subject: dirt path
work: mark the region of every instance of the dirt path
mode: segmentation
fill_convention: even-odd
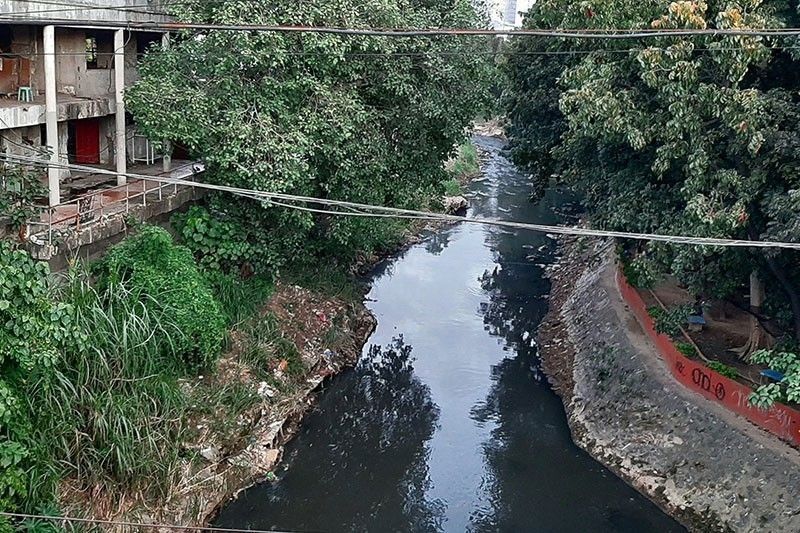
[[[621,299],[614,278],[615,270],[609,246],[595,248],[581,254],[573,243],[554,275],[550,314],[541,331],[540,344],[546,370],[552,375],[566,405],[575,441],[696,531],[751,531],[800,532],[800,453],[734,414],[688,390],[672,380],[666,366]]]

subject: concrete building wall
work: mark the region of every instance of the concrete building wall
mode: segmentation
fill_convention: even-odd
[[[49,20],[70,21],[92,20],[98,22],[110,22],[117,23],[132,22],[136,23],[155,22],[169,22],[169,17],[162,15],[165,11],[164,5],[168,5],[170,0],[60,0],[64,5],[52,3],[38,3],[26,1],[8,0],[0,0],[0,14],[5,18],[14,17],[24,20],[45,21]],[[90,9],[101,5],[103,9]]]

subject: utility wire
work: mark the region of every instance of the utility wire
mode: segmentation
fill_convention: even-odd
[[[393,57],[478,56],[553,56],[599,54],[628,54],[646,51],[675,52],[685,52],[678,50],[662,47],[642,47],[640,48],[610,49],[605,48],[544,51],[517,51],[511,50],[489,51],[420,51],[398,52],[348,52],[326,51],[298,51],[286,50],[270,52],[259,51],[257,55],[277,57],[285,56],[336,57]],[[769,50],[791,50],[800,49],[800,45],[770,45],[760,42],[751,46],[694,47],[686,52],[753,51],[762,49]],[[34,57],[51,55],[62,56],[85,56],[87,52],[57,52],[53,53],[35,52],[29,53],[0,54],[0,57],[9,56]],[[226,57],[221,51],[218,56],[212,53],[203,54],[205,58]],[[110,56],[115,52],[101,52],[97,55]],[[144,57],[148,53],[136,53],[137,57]],[[104,70],[114,70],[110,68]]]
[[[206,527],[162,524],[139,523],[111,520],[106,520],[61,516],[53,516],[21,513],[5,512],[0,512],[0,516],[17,519],[40,520],[45,520],[58,522],[62,521],[75,523],[130,527],[146,529],[193,531],[198,531],[216,533],[275,533],[275,530],[241,529],[236,528]]]
[[[800,28],[710,28],[668,29],[577,29],[561,30],[539,29],[516,29],[506,30],[458,28],[433,28],[415,29],[393,28],[353,28],[322,26],[198,23],[184,22],[144,22],[128,21],[124,22],[68,19],[33,19],[37,24],[50,25],[79,26],[151,31],[179,31],[183,30],[234,31],[329,34],[349,36],[404,37],[500,36],[527,36],[570,39],[610,40],[665,38],[707,36],[740,36],[765,37],[796,36],[800,35]]]
[[[281,201],[280,207],[304,210],[316,209],[294,204],[308,204],[326,206],[315,211],[316,212],[339,216],[369,216],[382,217],[389,215],[397,218],[459,222],[520,229],[552,234],[610,238],[617,238],[691,245],[765,249],[772,248],[800,250],[800,243],[794,242],[744,240],[693,236],[610,231],[576,227],[536,224],[476,217],[470,218],[433,212],[389,207],[345,201],[233,187],[172,178],[130,173],[121,174],[136,179],[167,184],[193,187],[227,193],[269,202]],[[10,163],[34,165],[45,168],[49,166],[59,168],[112,176],[121,175],[114,171],[79,165],[50,163],[42,159],[20,156],[0,155],[0,159]],[[339,211],[331,209],[336,207],[348,209],[348,211]]]

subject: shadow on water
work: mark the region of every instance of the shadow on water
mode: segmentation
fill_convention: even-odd
[[[277,482],[254,486],[222,511],[216,526],[313,531],[481,531],[600,532],[683,531],[680,526],[573,444],[562,406],[541,372],[534,340],[536,328],[546,312],[549,287],[543,269],[553,258],[554,242],[543,234],[463,224],[433,232],[420,244],[374,270],[369,299],[379,325],[355,370],[334,379],[290,446]],[[503,157],[496,139],[476,138],[477,145],[488,152],[484,165],[486,179],[470,186],[471,215],[550,224],[564,222],[573,201],[566,193],[550,190],[539,203],[528,202],[529,181]]]

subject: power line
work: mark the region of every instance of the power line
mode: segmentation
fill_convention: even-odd
[[[543,233],[606,238],[617,238],[691,245],[743,248],[774,248],[800,250],[800,243],[794,242],[742,240],[720,238],[598,230],[586,228],[525,223],[498,219],[470,218],[426,211],[397,208],[337,200],[248,189],[132,173],[124,173],[126,177],[165,184],[187,186],[227,193],[273,203],[281,202],[276,206],[309,211],[313,209],[317,212],[339,216],[380,217],[392,216],[397,218],[462,222],[527,230]],[[7,155],[0,155],[0,159],[11,163],[32,165],[46,168],[50,166],[58,168],[115,176],[121,175],[114,171],[79,165],[50,163],[44,160],[30,157]],[[326,208],[318,209],[295,205],[296,203],[326,206]],[[335,211],[327,207],[345,208],[349,211]]]
[[[58,521],[89,524],[142,528],[147,529],[159,529],[189,531],[199,531],[215,533],[275,533],[277,530],[269,530],[226,528],[209,526],[205,527],[201,526],[190,526],[163,524],[154,524],[109,520],[94,519],[63,516],[57,517],[53,516],[21,513],[6,512],[0,511],[0,516],[19,519]]]
[[[511,50],[489,51],[435,51],[383,52],[347,52],[325,51],[298,51],[286,50],[270,52],[259,51],[257,55],[276,57],[286,56],[295,57],[390,57],[481,56],[554,56],[600,54],[628,54],[649,51],[672,52],[677,50],[663,47],[643,47],[639,48],[609,49],[606,48],[542,51],[519,51]],[[745,46],[695,47],[685,52],[750,51],[757,50],[762,47],[767,50],[791,50],[800,49],[800,45],[769,45],[762,42],[757,45]],[[57,52],[53,53],[36,52],[28,53],[4,54],[0,53],[0,57],[8,56],[35,57],[51,55],[62,56],[85,56],[87,52]],[[113,52],[98,52],[98,55],[113,56]],[[203,57],[217,57],[213,53],[205,53]],[[137,53],[136,57],[144,57],[148,53]],[[219,57],[227,57],[221,51]],[[114,70],[110,68],[104,70]]]
[[[190,30],[271,32],[282,33],[311,33],[353,36],[394,37],[442,37],[465,36],[525,36],[571,39],[608,40],[666,38],[706,36],[718,37],[723,36],[777,37],[796,36],[800,35],[800,28],[781,28],[745,29],[741,28],[637,29],[576,29],[562,30],[540,29],[523,29],[501,30],[474,28],[433,28],[415,29],[393,28],[352,28],[325,26],[196,23],[186,22],[143,22],[129,21],[123,22],[87,20],[55,19],[35,19],[30,21],[44,25],[80,26],[151,31],[175,31]]]

